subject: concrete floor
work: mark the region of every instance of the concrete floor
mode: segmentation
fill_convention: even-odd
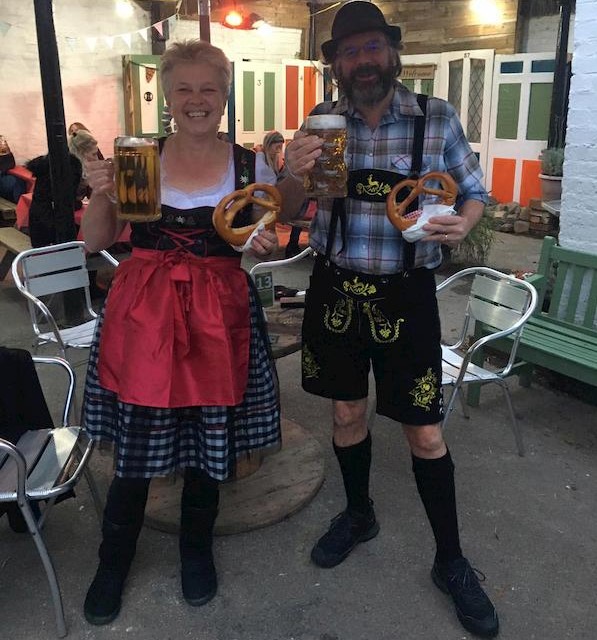
[[[309,429],[322,445],[326,465],[325,483],[313,501],[297,514],[278,524],[244,534],[216,538],[215,551],[220,583],[217,598],[198,610],[185,605],[180,589],[176,537],[144,528],[119,618],[104,629],[87,625],[81,613],[85,592],[95,570],[100,530],[85,483],[80,484],[77,498],[58,505],[43,530],[61,582],[70,639],[124,638],[150,640],[431,640],[462,640],[472,637],[460,627],[448,598],[435,588],[429,576],[435,546],[410,472],[410,456],[398,426],[385,418],[377,418],[373,430],[372,493],[381,527],[380,536],[356,549],[342,565],[329,571],[317,568],[309,562],[309,549],[343,505],[343,490],[330,442],[330,407],[327,401],[305,395],[300,386],[300,358],[297,353],[278,361],[284,415]],[[502,640],[596,640],[597,612],[594,593],[597,497],[597,423],[594,406],[554,388],[535,384],[527,390],[510,381],[514,405],[524,430],[527,455],[522,459],[516,452],[507,412],[498,389],[487,388],[468,421],[457,410],[445,434],[455,461],[462,545],[472,563],[487,575],[486,588],[500,613]],[[57,637],[46,578],[29,535],[12,533],[5,517],[0,520],[0,637],[13,640]],[[488,264],[503,269],[531,270],[536,266],[541,240],[498,234]],[[0,286],[1,342],[6,345],[28,347],[30,334],[22,299],[8,281]],[[457,295],[441,303],[444,330],[448,332],[463,302]],[[288,286],[296,286],[307,277],[308,261],[277,280]],[[84,374],[84,356],[75,355],[81,385]],[[54,398],[55,381],[44,380]]]

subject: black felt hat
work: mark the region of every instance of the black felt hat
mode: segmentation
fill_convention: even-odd
[[[382,12],[376,5],[370,2],[360,0],[356,0],[345,4],[339,9],[334,18],[331,33],[332,38],[321,45],[322,52],[326,61],[331,62],[335,57],[338,44],[341,39],[353,35],[370,31],[382,31],[395,45],[401,41],[401,27],[388,25]]]

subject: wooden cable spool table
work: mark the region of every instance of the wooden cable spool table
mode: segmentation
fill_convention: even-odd
[[[276,453],[241,463],[235,479],[221,484],[219,515],[215,525],[215,535],[225,535],[245,532],[277,523],[298,511],[312,500],[323,483],[324,474],[323,453],[321,445],[307,430],[294,421],[282,418],[282,449]],[[180,495],[183,483],[179,477],[165,479],[152,480],[146,510],[145,523],[148,527],[171,533],[178,533],[180,514]],[[299,351],[301,344],[302,309],[282,309],[278,304],[266,310],[268,321],[268,331],[275,359]]]

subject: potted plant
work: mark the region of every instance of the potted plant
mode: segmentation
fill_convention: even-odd
[[[542,201],[548,201],[559,200],[561,197],[561,182],[563,174],[564,149],[560,147],[550,147],[543,150],[540,155],[541,167],[541,172],[539,176],[541,182],[542,192]]]

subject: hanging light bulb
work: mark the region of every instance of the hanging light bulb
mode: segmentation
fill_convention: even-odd
[[[498,25],[502,24],[503,20],[502,10],[499,7],[496,0],[471,0],[470,5],[470,9],[475,15],[480,24],[485,25]]]

